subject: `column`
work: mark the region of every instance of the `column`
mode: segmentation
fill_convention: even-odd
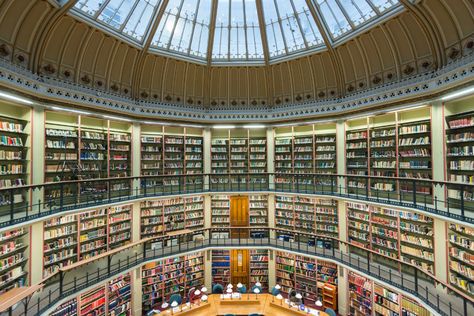
[[[206,128],[203,132],[203,170],[204,174],[210,174],[211,172],[211,130],[210,128]],[[210,187],[209,186],[209,177],[205,177],[204,180],[204,188],[205,190]]]
[[[131,174],[134,178],[140,176],[141,166],[141,124],[134,122],[132,126],[132,130],[131,137],[132,137],[131,144],[132,163]],[[133,193],[137,192],[140,187],[140,180],[136,178],[133,182]]]
[[[343,242],[347,242],[347,207],[346,203],[343,201],[339,200],[337,201],[338,219],[338,224],[339,240]],[[347,252],[348,250],[346,245],[340,245],[341,252],[342,251],[343,251]]]
[[[267,128],[266,132],[267,150],[267,172],[271,174],[275,172],[274,162],[275,158],[274,143],[274,135],[273,128]],[[273,175],[269,175],[269,189],[273,189],[275,188],[274,183],[274,179]]]
[[[276,270],[275,255],[276,257],[275,251],[269,249],[268,274],[269,272],[268,276],[269,292],[276,284]]]
[[[132,234],[131,238],[132,238],[131,242],[136,242],[140,240],[141,238],[141,205],[140,207],[141,202],[134,202],[132,205]]]
[[[348,292],[348,270],[342,267],[338,267],[338,280],[337,284],[338,288],[338,314],[341,315],[349,315],[348,304],[350,297],[349,299]]]
[[[141,271],[141,267],[139,267],[129,272],[131,275],[131,282],[132,304],[132,315],[141,315],[142,313],[142,284]]]
[[[45,113],[44,109],[35,107],[32,111],[31,134],[31,184],[43,184],[44,180],[44,172],[45,162],[44,158],[45,152]],[[30,280],[30,284],[38,284],[43,278],[43,269],[42,264],[37,264],[43,262],[43,238],[44,231],[43,222],[39,221],[31,225],[30,230],[30,237],[29,250],[30,254],[29,258],[30,262],[30,269],[29,274]],[[43,190],[34,190],[31,197],[34,204],[43,199]],[[38,207],[32,208],[37,211]]]
[[[212,251],[208,249],[205,253],[204,260],[204,274],[205,278],[204,283],[205,286],[208,290],[208,294],[212,294]]]
[[[268,227],[271,228],[275,228],[275,195],[273,194],[269,194],[268,197]],[[274,239],[275,237],[275,231],[272,230],[270,233],[270,238]]]
[[[31,141],[31,158],[31,184],[43,184],[44,180],[44,176],[45,162],[44,158],[45,154],[45,113],[44,109],[35,107],[32,111],[32,117],[30,137]],[[39,203],[37,202],[43,199],[43,190],[34,190],[32,194],[32,200],[33,204]],[[37,211],[39,207],[34,207],[32,211]]]
[[[444,104],[440,101],[433,101],[431,109],[431,113],[432,121],[431,125],[432,153],[432,164],[433,180],[438,181],[445,181],[445,168],[446,164],[444,150],[444,141],[445,137],[444,124]],[[448,282],[448,270],[446,257],[448,253],[446,239],[447,241],[446,222],[443,220],[434,218],[434,245],[435,267],[435,275],[440,281]],[[446,201],[445,190],[445,186],[434,186],[433,191],[433,196],[437,198],[439,201]],[[438,208],[444,209],[446,205],[442,202],[437,203]]]
[[[345,121],[339,120],[336,124],[336,144],[337,174],[342,175],[346,174],[345,139]],[[338,177],[337,185],[337,189],[342,191],[340,192],[345,194],[346,189],[346,185],[344,177]]]

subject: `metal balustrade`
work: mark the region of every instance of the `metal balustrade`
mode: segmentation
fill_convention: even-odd
[[[473,299],[455,288],[438,280],[432,275],[407,263],[388,257],[384,258],[400,266],[397,270],[390,264],[384,265],[373,261],[372,256],[376,254],[370,250],[358,247],[364,254],[355,254],[339,250],[348,247],[348,243],[324,236],[294,232],[296,241],[290,242],[273,237],[280,230],[268,228],[258,228],[266,231],[265,238],[249,238],[248,230],[256,228],[245,228],[228,228],[234,231],[232,239],[213,237],[212,232],[216,229],[204,229],[172,236],[161,236],[145,240],[140,243],[101,255],[96,258],[77,263],[71,268],[61,268],[59,272],[44,280],[44,289],[30,297],[10,311],[12,315],[40,315],[49,312],[67,299],[114,277],[136,268],[146,263],[184,254],[190,252],[227,248],[261,248],[279,251],[289,251],[297,254],[311,256],[321,259],[331,261],[366,275],[375,280],[387,284],[403,294],[407,293],[413,297],[417,298],[433,311],[441,315],[458,316],[474,315],[474,303]],[[303,237],[324,238],[331,242],[331,248],[320,248],[312,244],[299,241]],[[169,241],[173,239],[178,239],[177,245]],[[200,236],[204,238],[195,238]]]
[[[381,203],[390,206],[404,207],[463,222],[469,224],[474,224],[474,184],[465,184],[418,179],[344,175],[302,174],[249,173],[243,174],[168,175],[69,181],[0,189],[0,229],[51,215],[59,215],[65,211],[78,210],[83,208],[103,206],[112,203],[131,201],[148,198],[187,194],[234,192],[256,192],[308,194],[347,199],[363,202]],[[390,182],[393,186],[393,191],[379,190],[373,185],[381,182]]]

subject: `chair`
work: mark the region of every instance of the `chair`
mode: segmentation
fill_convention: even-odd
[[[223,294],[224,289],[222,285],[218,284],[215,284],[212,289],[212,293],[215,294]]]
[[[174,302],[176,301],[178,304],[179,305],[183,304],[182,303],[182,298],[180,294],[173,294],[170,296],[169,303],[170,305]]]
[[[247,289],[245,285],[241,285],[243,286],[240,288],[238,288],[238,292],[241,294],[245,294],[247,291]]]
[[[252,285],[251,291],[249,292],[254,293],[254,292],[257,287],[260,291],[261,294],[262,292],[262,288],[255,285],[253,287]]]
[[[280,294],[280,290],[275,288],[274,286],[271,291],[271,295],[276,296],[279,294]]]
[[[326,308],[325,313],[326,313],[330,316],[337,316],[336,312],[332,309],[330,308]]]
[[[193,302],[195,296],[194,293],[196,289],[195,287],[191,287],[188,291],[187,297],[187,301],[192,303],[192,300]]]

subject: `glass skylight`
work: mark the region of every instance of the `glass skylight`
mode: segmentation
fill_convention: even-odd
[[[80,10],[87,15],[95,20],[105,24],[113,28],[114,30],[127,36],[138,42],[142,42],[145,35],[155,14],[155,12],[161,0],[80,0],[76,3],[75,8]]]
[[[333,39],[336,39],[350,32],[355,30],[367,22],[379,17],[386,11],[399,5],[399,0],[313,0],[321,15],[324,23],[328,31]]]
[[[207,57],[210,19],[212,0],[180,0],[176,1],[170,0],[164,14],[161,19],[151,45],[158,48],[175,52],[203,59]]]
[[[233,59],[244,60],[263,60],[264,56],[256,4],[256,0],[219,0],[218,4],[212,55],[213,60],[229,60]]]
[[[164,0],[78,0],[72,12],[86,17],[89,22],[104,27],[108,27],[115,32],[124,36],[139,45],[149,43],[152,50],[159,53],[161,51],[201,60],[206,63],[209,54],[213,62],[264,62],[267,55],[270,61],[287,56],[322,49],[325,45],[344,40],[353,32],[372,24],[395,9],[401,7],[399,0],[223,0],[169,0],[164,8],[160,8]],[[215,25],[212,31],[210,25]],[[210,20],[215,16],[215,21]]]
[[[275,57],[289,54],[296,51],[305,50],[317,46],[324,46],[321,34],[307,5],[305,0],[288,0],[284,1],[270,0],[263,0],[263,8],[266,26],[266,31],[268,43],[269,57]]]

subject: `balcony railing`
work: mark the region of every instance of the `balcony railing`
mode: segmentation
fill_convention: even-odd
[[[390,257],[385,257],[387,264],[378,263],[371,259],[373,255],[383,256],[370,250],[352,245],[350,246],[359,248],[357,254],[344,251],[350,244],[333,238],[312,234],[302,234],[298,232],[293,232],[295,241],[286,241],[275,236],[282,231],[265,227],[257,227],[264,232],[266,237],[258,238],[249,238],[249,230],[256,227],[244,227],[242,228],[228,228],[232,231],[231,238],[219,238],[217,234],[213,234],[214,229],[205,229],[169,236],[165,235],[147,239],[74,264],[69,267],[60,268],[58,272],[43,281],[43,286],[42,290],[25,299],[23,303],[15,306],[11,311],[13,315],[41,315],[52,310],[65,300],[99,284],[111,278],[147,263],[169,257],[178,256],[184,253],[229,247],[258,248],[286,251],[332,261],[353,270],[366,274],[376,281],[383,282],[422,301],[425,305],[441,315],[458,316],[474,315],[474,299],[448,284],[444,283],[429,273],[412,265]],[[314,243],[301,241],[311,239],[323,239],[330,243],[330,247],[319,247]]]
[[[186,194],[232,192],[261,192],[309,194],[348,199],[364,202],[372,202],[418,210],[471,224],[474,224],[474,184],[466,184],[419,179],[345,175],[307,174],[286,174],[259,173],[255,174],[217,174],[149,176],[57,182],[0,189],[0,228],[72,210],[146,198]]]

